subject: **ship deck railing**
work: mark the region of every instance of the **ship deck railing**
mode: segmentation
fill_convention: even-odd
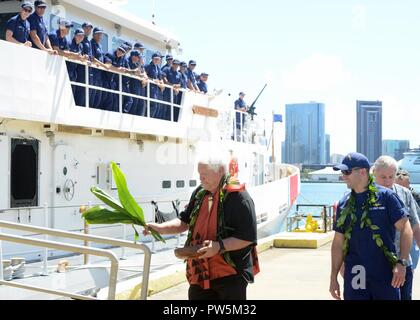
[[[162,119],[165,120],[169,120],[172,122],[176,122],[179,120],[174,118],[174,108],[180,108],[179,116],[181,116],[181,112],[183,103],[183,98],[179,104],[175,100],[178,95],[174,93],[176,91],[180,92],[177,94],[182,94],[182,98],[186,97],[183,93],[188,92],[188,90],[181,88],[175,89],[173,85],[165,84],[159,84],[151,79],[146,79],[129,73],[112,70],[107,69],[89,62],[87,63],[65,57],[61,57],[67,61],[67,64],[74,63],[85,67],[84,76],[85,80],[84,82],[70,81],[71,85],[77,87],[81,87],[85,89],[85,104],[76,106],[83,107],[92,108],[90,102],[90,96],[91,90],[96,90],[101,92],[110,93],[118,96],[118,110],[112,111],[115,112],[123,113],[124,98],[130,98],[142,100],[146,105],[147,112],[145,116],[146,117],[152,118],[150,112],[152,103],[156,103],[158,107],[170,108],[170,119]],[[89,74],[91,69],[96,69],[104,72],[111,73],[118,77],[118,90],[109,89],[101,86],[96,86],[90,83],[90,78]],[[145,96],[133,94],[129,92],[124,91],[123,80],[125,78],[131,78],[141,82],[146,81],[147,83]],[[151,85],[158,86],[161,91],[160,87],[170,91],[170,101],[166,101],[162,99],[155,99],[151,98]],[[105,106],[101,105],[101,110],[109,111],[114,106]]]
[[[15,243],[40,247],[45,248],[44,255],[47,256],[48,248],[76,253],[93,255],[106,258],[110,260],[111,264],[110,268],[108,298],[110,300],[114,300],[116,295],[117,276],[119,264],[119,260],[115,253],[109,250],[90,247],[89,242],[104,244],[116,247],[121,247],[130,248],[142,251],[144,254],[144,260],[142,276],[140,300],[147,300],[151,260],[151,252],[149,248],[143,244],[97,236],[64,231],[48,228],[19,224],[0,220],[0,229],[9,229],[27,232],[38,233],[46,236],[44,240],[34,238],[27,236],[19,236],[5,233],[0,230],[0,241],[5,241]],[[3,274],[2,244],[0,243],[0,285],[2,285],[39,292],[80,300],[96,300],[95,297],[86,296],[75,293],[65,292],[61,290],[57,290],[32,286],[14,282],[4,281]],[[84,241],[85,245],[81,246],[67,243],[48,240],[48,236]],[[46,264],[43,269],[46,270]]]

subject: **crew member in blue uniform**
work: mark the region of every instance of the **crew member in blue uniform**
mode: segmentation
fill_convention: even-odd
[[[32,3],[28,2],[21,3],[20,13],[13,17],[8,20],[6,27],[6,41],[12,42],[18,44],[24,45],[28,47],[32,47],[32,44],[30,40],[30,24],[28,18],[33,11],[33,7]]]
[[[101,107],[103,110],[107,110],[109,111],[113,109],[114,103],[114,99],[115,95],[118,99],[118,95],[108,92],[104,91],[102,92],[101,101]],[[116,75],[112,72],[104,70],[102,72],[102,84],[103,88],[111,90],[113,90],[114,82],[114,78]],[[113,61],[113,54],[111,53],[108,53],[104,54],[104,64],[106,64],[109,70],[110,69],[111,69]]]
[[[50,41],[48,37],[48,29],[43,17],[44,17],[47,6],[46,1],[38,0],[34,2],[35,7],[35,11],[29,16],[28,20],[30,24],[30,36],[32,44],[32,47],[38,49],[46,51],[51,54],[56,54],[57,52],[53,50]]]
[[[408,213],[402,202],[393,191],[377,185],[369,174],[371,165],[366,157],[359,153],[351,153],[344,158],[342,164],[335,166],[334,170],[341,170],[343,178],[351,192],[344,197],[339,203],[336,218],[334,225],[335,235],[332,246],[332,264],[330,281],[330,293],[336,299],[341,299],[340,287],[337,278],[344,261],[344,300],[400,300],[400,287],[405,283],[406,267],[412,242],[412,232],[408,217]],[[400,231],[400,257],[396,252],[395,242],[396,230]],[[347,243],[344,239],[349,239]]]
[[[124,45],[120,45],[114,52],[112,56],[112,65],[110,69],[115,72],[122,73],[128,71],[128,62],[125,57],[126,52],[126,48]],[[119,112],[120,108],[120,94],[112,94],[112,98],[113,102],[111,109],[106,109],[115,112]],[[120,85],[119,74],[113,74],[111,84],[111,89],[116,91],[120,91]],[[132,97],[126,97],[122,96],[123,101],[122,102],[123,111],[126,104],[127,105],[126,109],[131,109],[132,101]],[[122,76],[122,92],[129,92],[128,85],[129,78]]]
[[[104,54],[101,43],[103,37],[104,31],[99,28],[94,28],[93,33],[93,37],[91,41],[92,57],[92,61],[95,65],[103,68],[108,69],[108,67],[104,62]],[[91,108],[95,108],[97,109],[101,108],[102,98],[103,91],[95,89],[90,89],[89,100],[89,104]],[[89,75],[89,80],[91,85],[99,87],[102,87],[103,83],[103,74],[102,70],[95,68],[90,68]]]
[[[188,82],[188,88],[193,91],[198,92],[200,91],[198,87],[194,70],[195,70],[197,64],[196,61],[192,60],[190,60],[189,63],[186,73],[189,81]]]
[[[139,51],[142,58],[144,62],[145,63],[146,63],[146,59],[145,50],[146,49],[142,43],[138,42],[134,44],[133,50]]]
[[[76,56],[78,60],[86,63],[89,59],[88,55],[84,55],[83,39],[85,35],[83,29],[76,29],[74,35],[74,36],[69,48],[69,51]],[[85,65],[78,64],[73,62],[67,61],[67,66],[69,74],[70,81],[75,82],[81,83],[85,84],[85,79],[86,69]],[[84,107],[86,104],[85,98],[86,96],[86,89],[83,87],[72,85],[73,93],[76,105]]]
[[[186,72],[188,66],[186,62],[181,62],[179,71],[181,76],[181,88],[185,90],[188,88],[188,77]],[[182,90],[178,95],[178,99],[177,104],[181,106],[183,94]]]
[[[165,61],[166,59],[166,63],[161,69],[163,73],[164,73],[171,69],[174,59],[172,55],[168,54],[167,56],[166,54]]]
[[[92,52],[91,43],[89,39],[90,35],[91,36],[93,28],[93,26],[91,22],[85,22],[82,24],[82,28],[84,32],[84,38],[82,43],[83,45],[83,55],[88,55],[90,58],[91,60],[92,56]]]
[[[197,85],[199,89],[202,93],[206,94],[208,93],[208,89],[207,85],[208,77],[209,75],[206,73],[201,73],[199,80],[197,83]]]
[[[50,40],[52,48],[57,51],[60,55],[64,55],[65,57],[65,51],[69,51],[70,44],[67,38],[67,37],[70,32],[70,30],[73,26],[73,25],[70,21],[63,19],[61,19],[59,23],[59,29],[58,29],[54,32],[49,34],[48,36]]]
[[[152,99],[159,100],[161,93],[164,88],[162,78],[162,72],[160,66],[162,57],[160,53],[154,53],[152,56],[152,61],[145,68],[148,78],[154,82],[150,84],[150,98]],[[150,103],[150,117],[155,118],[162,118],[163,116],[162,112],[162,108],[159,103],[152,101]]]
[[[163,79],[166,84],[172,86],[172,88],[165,88],[164,95],[164,101],[170,102],[176,104],[178,100],[179,89],[181,88],[181,74],[178,70],[181,62],[177,60],[173,60],[170,68],[166,68],[163,72]],[[171,120],[171,106],[163,104],[164,108],[163,117],[165,120]],[[174,107],[174,120],[177,121],[179,113],[179,108]]]
[[[147,80],[144,68],[144,62],[139,51],[133,50],[130,54],[130,58],[128,62],[129,69],[131,74],[139,78],[129,78],[129,87],[130,93],[136,95],[145,97],[146,93]],[[125,105],[125,109],[124,112],[129,113],[134,115],[145,116],[146,114],[146,110],[144,100],[139,98],[132,98],[132,105],[130,110],[129,105]]]
[[[245,97],[245,93],[241,92],[240,92],[238,100],[235,101],[234,106],[234,107],[236,111],[242,111],[236,113],[235,118],[236,116],[236,123],[235,127],[236,135],[236,140],[240,140],[241,134],[241,122],[242,124],[242,130],[244,129],[245,123],[246,117],[245,119],[245,114],[241,113],[241,112],[245,112],[247,112],[248,108],[246,104],[244,99]]]

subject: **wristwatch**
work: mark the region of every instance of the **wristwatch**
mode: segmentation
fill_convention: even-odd
[[[396,262],[399,264],[400,264],[405,267],[408,267],[408,261],[405,259],[400,259]]]
[[[226,250],[222,239],[220,239],[218,240],[220,248],[218,254],[222,255],[223,254],[227,251]]]

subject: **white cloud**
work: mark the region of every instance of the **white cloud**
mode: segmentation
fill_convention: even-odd
[[[283,87],[290,90],[301,90],[318,93],[338,87],[351,79],[350,73],[346,71],[342,60],[339,56],[320,53],[315,53],[299,63],[289,72],[283,77]]]
[[[360,4],[355,6],[354,6],[352,10],[352,29],[356,31],[362,31],[366,29],[367,23],[367,10],[366,6]]]

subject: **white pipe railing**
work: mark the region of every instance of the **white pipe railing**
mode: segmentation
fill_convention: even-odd
[[[118,266],[119,264],[118,259],[112,251],[91,248],[83,246],[73,245],[52,241],[42,240],[0,233],[0,239],[4,241],[34,246],[45,247],[52,249],[67,251],[75,253],[86,253],[107,258],[111,261],[111,265],[108,298],[110,300],[115,300]],[[11,226],[13,224],[3,223],[1,221],[2,227],[22,230],[21,225],[15,224],[17,226]],[[62,295],[63,291],[49,290],[49,293],[54,293],[58,295]],[[25,286],[27,290],[39,291],[39,288],[27,286]],[[11,282],[1,280],[1,284],[8,286]],[[69,293],[65,296],[69,296],[73,297],[74,295]]]
[[[175,95],[175,88],[171,85],[160,83],[158,85],[154,79],[145,79],[129,73],[120,72],[113,70],[109,70],[91,63],[86,63],[68,58],[63,57],[67,62],[79,64],[85,66],[85,82],[79,82],[71,81],[71,85],[85,88],[86,103],[85,107],[89,108],[89,90],[98,90],[98,91],[110,93],[118,95],[119,99],[119,113],[123,113],[123,105],[124,97],[129,97],[142,100],[142,101],[147,102],[147,117],[151,119],[150,110],[150,103],[157,103],[170,108],[170,121],[174,122],[174,108],[179,108],[181,115],[182,103],[178,104],[174,100]],[[92,68],[111,73],[118,76],[119,86],[118,90],[114,90],[96,86],[89,83],[89,69]],[[128,92],[124,92],[122,82],[123,77],[135,79],[139,81],[146,81],[147,83],[146,96],[140,96]],[[171,94],[170,95],[170,102],[164,100],[156,99],[152,99],[151,96],[150,85],[152,84],[159,87],[160,91],[162,86],[163,90],[169,89]],[[176,90],[178,94],[182,94],[190,90],[180,88]]]
[[[19,224],[2,221],[0,219],[0,228],[4,228],[24,231],[29,232],[37,232],[42,234],[46,234],[51,236],[92,242],[111,245],[117,247],[125,247],[140,250],[144,252],[144,259],[142,281],[142,285],[140,299],[144,300],[147,299],[151,259],[151,254],[150,250],[146,245],[132,242],[118,240],[97,236],[87,235],[83,234],[52,229]],[[17,241],[10,241],[26,244],[34,244],[37,240],[43,246],[52,243],[55,247],[49,247],[54,249],[73,252],[77,253],[97,255],[95,250],[100,250],[96,252],[106,252],[112,255],[110,280],[115,281],[116,285],[116,271],[115,274],[115,280],[113,276],[113,266],[112,261],[116,262],[116,270],[118,270],[118,259],[113,252],[100,249],[95,249],[84,246],[76,246],[57,243],[50,241],[30,239],[22,237],[18,237]],[[113,295],[115,298],[115,288],[114,284],[110,282],[109,295]],[[0,240],[7,240],[4,234],[0,233]],[[66,250],[64,246],[68,249],[75,247],[71,250]],[[9,240],[11,240],[9,235]]]

